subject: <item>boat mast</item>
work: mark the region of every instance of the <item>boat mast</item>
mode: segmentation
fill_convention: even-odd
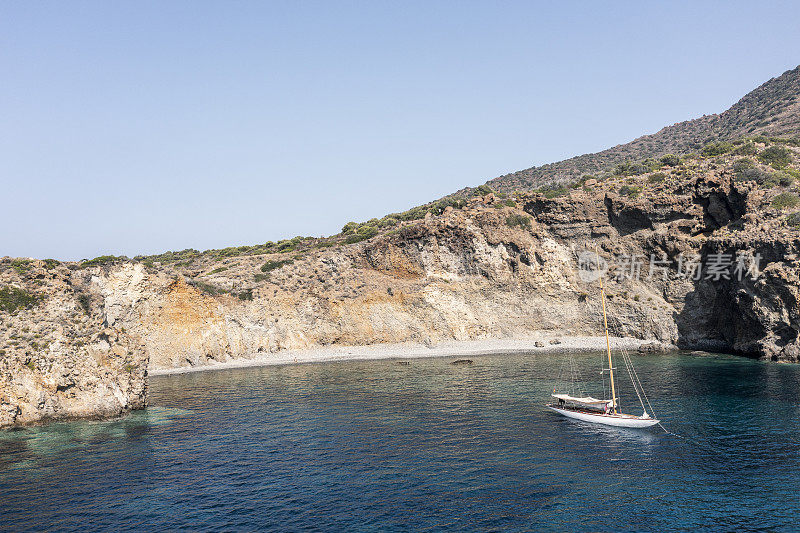
[[[602,308],[607,350],[612,396],[612,403],[613,413],[617,415],[617,403],[613,367],[611,353],[609,336],[606,312],[606,300],[603,283],[602,275],[599,276],[601,294]],[[598,258],[597,251],[596,253],[597,248],[595,246],[595,253]]]

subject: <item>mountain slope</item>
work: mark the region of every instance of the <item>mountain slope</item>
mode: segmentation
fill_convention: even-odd
[[[670,153],[682,153],[694,151],[711,141],[727,140],[749,135],[788,135],[800,133],[800,65],[794,69],[768,81],[749,93],[725,112],[675,124],[664,128],[655,134],[643,136],[629,143],[613,147],[597,153],[580,155],[560,162],[530,168],[489,180],[488,185],[496,190],[508,193],[517,190],[531,190],[550,183],[564,183],[578,179],[584,174],[594,174],[624,162],[660,156]]]

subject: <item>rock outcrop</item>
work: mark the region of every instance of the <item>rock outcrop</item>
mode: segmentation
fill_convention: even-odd
[[[51,419],[116,416],[145,406],[146,399],[147,351],[141,340],[107,319],[108,308],[98,289],[107,277],[99,271],[73,271],[53,261],[15,260],[5,262],[0,273],[0,383],[0,426],[31,423]],[[133,264],[124,269],[134,269]]]

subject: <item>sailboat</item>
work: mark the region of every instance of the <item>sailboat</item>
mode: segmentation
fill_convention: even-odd
[[[557,401],[547,404],[548,408],[564,416],[588,422],[612,426],[631,428],[648,428],[660,423],[660,421],[650,416],[645,408],[645,400],[652,411],[652,409],[630,358],[623,352],[622,357],[643,410],[643,414],[639,416],[623,413],[620,408],[615,379],[615,370],[612,359],[606,311],[606,298],[601,274],[599,278],[604,328],[606,341],[608,368],[602,370],[609,372],[611,399],[598,399],[591,396],[579,396],[556,393],[555,388],[551,396]]]

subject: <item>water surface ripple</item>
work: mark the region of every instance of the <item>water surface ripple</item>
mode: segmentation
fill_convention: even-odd
[[[257,368],[156,377],[150,380],[150,409],[110,422],[69,422],[0,433],[0,528],[12,530],[159,530],[462,531],[800,531],[800,461],[798,437],[800,367],[756,362],[727,356],[691,357],[684,355],[634,358],[637,368],[657,412],[677,438],[660,431],[605,428],[565,419],[543,408],[554,385],[563,355],[474,356],[472,366],[452,366],[448,358],[414,360],[407,367],[390,360]],[[599,380],[599,355],[575,356],[584,378]],[[621,402],[638,414],[625,390]]]

